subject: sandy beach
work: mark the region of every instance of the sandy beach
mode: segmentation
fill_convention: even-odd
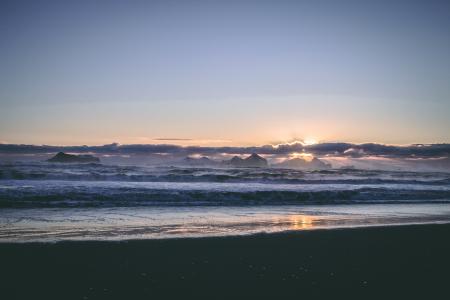
[[[0,243],[0,277],[4,299],[146,299],[216,297],[239,298],[252,298],[270,296],[277,298],[312,296],[317,297],[355,296],[372,297],[382,296],[415,297],[422,295],[429,299],[436,299],[447,292],[450,266],[450,224],[442,225],[418,225],[308,231],[233,237],[148,240],[136,240],[121,242]]]

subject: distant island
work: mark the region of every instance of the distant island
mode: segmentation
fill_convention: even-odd
[[[234,167],[268,167],[268,163],[266,159],[262,157],[255,153],[252,154],[246,158],[242,159],[242,158],[238,156],[234,156],[231,160],[224,162]]]
[[[295,158],[284,161],[275,165],[274,166],[274,167],[281,168],[293,169],[314,170],[320,170],[329,169],[332,167],[330,164],[326,163],[319,159],[314,157],[311,161],[306,160],[301,158]]]
[[[206,166],[211,167],[232,167],[243,168],[248,167],[252,168],[261,167],[268,167],[269,165],[267,160],[259,155],[254,153],[245,158],[242,158],[238,156],[235,156],[229,160],[216,161],[204,156],[199,158],[187,157],[180,162],[181,165],[189,166],[204,167]]]
[[[216,161],[205,156],[197,158],[195,157],[186,157],[179,163],[184,166],[197,167],[215,167],[252,168],[268,168],[266,167],[305,170],[324,170],[332,168],[331,164],[325,162],[315,157],[311,160],[307,160],[302,158],[298,158],[288,159],[280,163],[269,165],[268,161],[260,155],[254,153],[245,158],[242,158],[238,156],[235,156],[228,160]]]
[[[67,154],[63,152],[60,152],[51,158],[47,160],[48,162],[65,163],[99,163],[100,159],[94,156],[90,155],[77,155]]]

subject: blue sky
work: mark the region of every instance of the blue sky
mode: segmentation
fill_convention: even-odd
[[[0,142],[62,145],[118,143],[159,143],[164,139],[184,139],[170,142],[180,144],[219,145],[255,145],[302,139],[334,141],[394,143],[398,144],[450,142],[450,2],[446,1],[188,1],[2,1],[0,5]]]

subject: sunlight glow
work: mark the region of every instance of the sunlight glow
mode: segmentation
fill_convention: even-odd
[[[290,218],[291,224],[291,229],[296,230],[309,229],[313,227],[313,221],[314,221],[313,217],[304,215],[295,215]]]
[[[318,143],[318,141],[316,139],[312,138],[306,138],[308,139],[304,139],[303,142],[304,145],[313,145]]]
[[[312,154],[303,152],[294,152],[289,154],[289,159],[299,158],[308,161],[312,161],[314,157]]]
[[[288,142],[284,142],[273,145],[273,147],[277,148],[280,146],[290,145],[290,146],[298,144],[305,146],[317,144],[319,143],[319,141],[313,138],[306,138],[302,140],[295,140]]]

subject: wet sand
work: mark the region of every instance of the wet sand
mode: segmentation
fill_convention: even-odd
[[[448,296],[450,289],[450,224],[444,225],[419,225],[307,231],[234,237],[151,240],[138,240],[123,242],[78,242],[7,244],[0,244],[0,278],[2,299],[144,299],[191,298],[206,297],[210,299],[225,298],[247,298],[272,297],[276,299],[286,299],[362,297],[367,298],[413,298],[422,297],[429,299]]]

